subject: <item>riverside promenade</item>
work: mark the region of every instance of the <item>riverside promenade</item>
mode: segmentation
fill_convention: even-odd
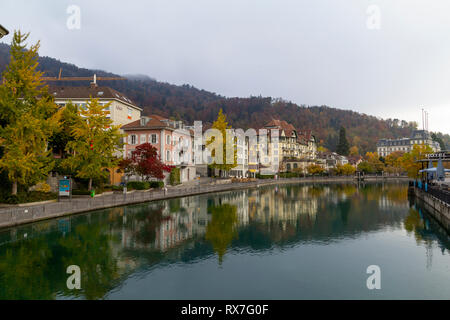
[[[263,179],[247,182],[240,182],[216,183],[190,186],[186,187],[181,186],[164,189],[140,191],[132,191],[125,194],[120,192],[100,195],[93,198],[87,197],[73,198],[72,200],[64,199],[58,202],[54,201],[24,205],[11,206],[0,209],[0,228],[4,228],[44,220],[56,218],[74,214],[103,209],[166,199],[190,196],[202,194],[259,187],[269,185],[313,183],[358,183],[352,175],[348,177],[316,177],[300,178],[278,179]],[[407,177],[395,177],[367,176],[365,181],[407,180]]]

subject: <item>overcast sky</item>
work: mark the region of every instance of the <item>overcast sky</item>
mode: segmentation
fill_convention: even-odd
[[[281,97],[299,104],[324,105],[361,112],[385,118],[398,118],[421,123],[421,107],[429,111],[429,130],[450,133],[450,0],[237,0],[132,0],[126,1],[88,0],[0,0],[0,23],[11,31],[17,29],[32,32],[31,41],[41,40],[40,54],[49,56],[83,67],[101,69],[120,74],[146,74],[158,80],[176,84],[188,84],[223,95],[244,97],[254,95]],[[80,29],[69,29],[66,22],[73,15],[66,13],[69,5],[77,5],[81,11]],[[1,40],[10,43],[11,35]]]

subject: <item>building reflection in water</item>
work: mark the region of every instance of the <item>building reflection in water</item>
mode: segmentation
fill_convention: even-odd
[[[407,186],[403,184],[382,185],[378,184],[357,185],[352,184],[300,185],[268,187],[175,199],[106,210],[13,228],[0,232],[0,298],[37,298],[74,297],[65,287],[65,265],[79,264],[83,273],[83,290],[74,296],[97,299],[102,297],[131,275],[179,263],[189,263],[212,258],[217,259],[219,265],[223,264],[229,254],[239,254],[243,252],[262,253],[275,248],[287,248],[312,241],[324,244],[348,238],[355,238],[366,233],[386,228],[406,230],[421,245],[427,248],[427,267],[432,265],[432,246],[438,246],[443,253],[450,249],[449,237],[423,211],[417,204],[407,201]],[[33,287],[26,287],[25,283],[32,283]]]

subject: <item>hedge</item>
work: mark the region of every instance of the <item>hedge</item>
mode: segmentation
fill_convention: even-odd
[[[127,183],[127,189],[142,190],[146,190],[150,189],[150,183],[148,182],[134,181],[132,181]]]

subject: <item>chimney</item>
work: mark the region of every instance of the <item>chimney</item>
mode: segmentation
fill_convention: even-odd
[[[98,87],[97,82],[97,77],[95,73],[93,77],[93,82],[90,83],[90,87],[93,88],[94,88]]]

